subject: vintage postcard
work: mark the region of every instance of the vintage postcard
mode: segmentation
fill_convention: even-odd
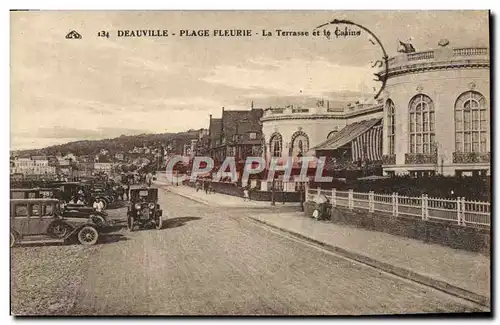
[[[490,13],[486,11],[14,11],[10,11],[10,230],[11,314],[15,316],[191,315],[236,316],[328,315],[333,316],[443,314],[460,313],[468,317],[491,314],[491,174]]]

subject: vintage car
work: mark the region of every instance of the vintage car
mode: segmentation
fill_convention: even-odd
[[[127,214],[127,228],[132,232],[137,225],[139,228],[152,227],[156,227],[156,229],[161,229],[163,225],[162,215],[162,211],[158,202],[158,188],[137,188],[130,190],[130,203]]]
[[[40,243],[55,242],[64,243],[71,239],[77,239],[82,245],[95,245],[98,239],[101,227],[90,218],[75,218],[63,216],[57,199],[45,199],[38,198],[34,199],[10,199],[10,246],[12,247],[17,244],[30,243]]]

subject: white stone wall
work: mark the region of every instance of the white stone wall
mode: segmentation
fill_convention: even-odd
[[[336,128],[339,130],[343,128],[346,124],[346,120],[336,119],[294,119],[290,118],[285,120],[272,120],[263,122],[262,130],[265,137],[266,145],[266,157],[270,158],[270,149],[269,142],[272,135],[276,132],[280,133],[283,140],[282,157],[288,157],[293,134],[296,132],[301,131],[308,135],[309,142],[309,149],[317,145],[326,140],[329,133]]]
[[[448,168],[453,166],[453,153],[455,149],[455,138],[454,109],[457,98],[463,93],[472,90],[479,92],[485,97],[489,106],[491,102],[489,94],[489,69],[451,69],[437,71],[403,75],[388,80],[386,90],[383,97],[385,102],[389,97],[394,103],[396,115],[396,129],[395,142],[396,164],[405,169],[419,166],[404,165],[405,159],[405,154],[409,152],[409,102],[416,95],[420,93],[427,95],[433,100],[435,111],[435,138],[439,145],[439,156],[444,155],[445,173],[454,174],[454,168]],[[384,119],[384,132],[383,153],[388,154],[387,119]],[[387,113],[384,109],[384,117]],[[405,170],[399,170],[402,174]],[[441,157],[438,162],[441,164]]]

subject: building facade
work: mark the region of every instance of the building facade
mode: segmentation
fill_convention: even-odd
[[[452,175],[457,174],[489,174],[491,167],[490,132],[490,67],[488,47],[453,48],[447,41],[441,41],[438,48],[420,52],[406,53],[390,58],[387,73],[387,85],[382,94],[384,105],[384,162],[383,167],[385,173],[421,175],[436,174]]]
[[[290,107],[266,109],[262,121],[264,157],[296,157],[302,155],[315,155],[342,156],[354,162],[358,160],[379,161],[385,174],[407,174],[418,176],[438,174],[451,175],[489,174],[491,167],[490,132],[490,77],[489,48],[483,47],[454,48],[442,40],[438,48],[421,52],[403,53],[389,59],[387,72],[381,71],[381,77],[387,77],[385,88],[377,100],[336,109],[320,104],[315,107],[299,108]]]
[[[209,139],[209,143],[210,147],[209,152],[216,165],[222,163],[226,157],[234,157],[236,162],[240,162],[245,161],[248,156],[262,156],[262,127],[261,120],[264,113],[263,109],[253,107],[249,110],[226,110],[222,107],[222,114],[221,118],[213,118],[210,114]]]

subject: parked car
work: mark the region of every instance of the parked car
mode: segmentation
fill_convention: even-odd
[[[75,237],[82,245],[92,245],[96,244],[102,227],[97,224],[90,218],[80,218],[66,217],[63,215],[57,199],[10,199],[10,246],[12,247],[17,244],[28,243],[65,242]]]
[[[132,232],[137,225],[139,228],[154,227],[157,229],[161,229],[163,224],[163,213],[158,202],[158,188],[138,188],[130,190],[130,203],[127,214],[127,228]]]

